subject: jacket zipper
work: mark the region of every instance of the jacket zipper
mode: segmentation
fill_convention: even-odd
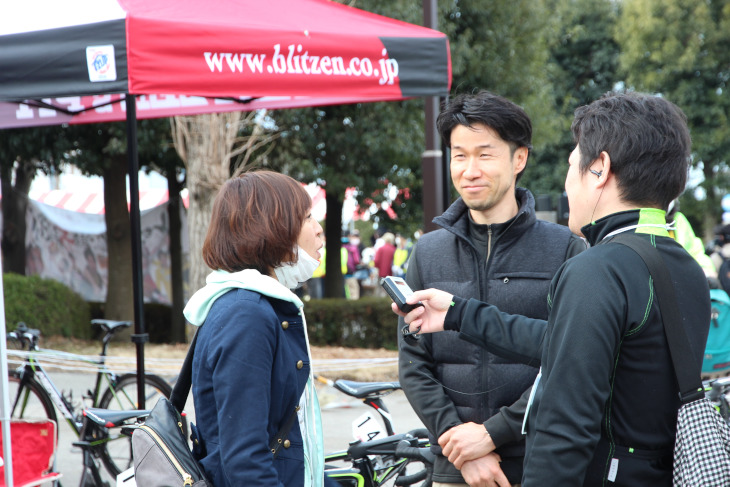
[[[486,261],[488,262],[491,255],[492,245],[492,227],[490,223],[487,227],[488,227],[488,233],[487,252]]]
[[[140,425],[139,428],[147,432],[163,451],[183,480],[183,486],[193,486],[193,481],[192,476],[184,470],[160,436],[151,428],[144,425]]]

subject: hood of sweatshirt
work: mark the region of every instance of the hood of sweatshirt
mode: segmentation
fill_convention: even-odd
[[[255,269],[247,269],[232,273],[221,270],[217,270],[209,274],[206,279],[206,285],[195,293],[188,302],[183,311],[184,316],[192,325],[199,326],[203,324],[214,302],[225,293],[234,288],[239,288],[254,291],[266,296],[293,303],[298,308],[302,308],[303,303],[293,292],[273,278],[262,274]]]

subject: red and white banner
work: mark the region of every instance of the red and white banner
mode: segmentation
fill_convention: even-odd
[[[68,191],[56,189],[58,190],[40,191],[31,191],[29,197],[33,200],[43,204],[70,211],[91,214],[104,214],[104,194],[100,192]],[[156,207],[165,204],[168,200],[169,195],[167,190],[163,189],[152,189],[148,190],[140,190],[139,195],[139,206],[141,211],[145,211]],[[181,198],[185,207],[188,208],[188,192],[185,188],[181,193]]]

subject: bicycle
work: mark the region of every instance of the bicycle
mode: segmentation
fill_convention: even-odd
[[[151,410],[133,410],[121,411],[93,408],[87,408],[82,411],[83,419],[78,441],[72,444],[81,449],[83,461],[83,471],[78,487],[109,487],[109,483],[103,480],[98,466],[94,459],[98,457],[100,446],[96,437],[96,431],[108,432],[111,428],[118,428],[122,436],[130,438],[135,427],[150,414]]]
[[[725,421],[730,424],[730,377],[722,377],[720,378],[703,381],[703,385],[705,390],[705,395],[713,404]]]
[[[395,434],[390,413],[382,399],[385,396],[401,389],[400,382],[359,382],[344,380],[333,381],[317,376],[318,380],[331,386],[347,395],[361,400],[377,412],[385,427],[387,435],[381,438],[376,429],[366,428],[362,430],[362,437],[369,440],[358,439],[350,443],[348,449],[325,455],[326,468],[325,473],[337,481],[341,487],[380,487],[391,481],[394,486],[410,486],[420,482],[419,487],[430,487],[435,457],[429,447],[428,431],[423,428],[412,430],[407,433]],[[356,428],[370,422],[373,418],[368,415],[364,419],[358,418]],[[346,465],[333,465],[337,461]]]
[[[84,431],[84,405],[74,406],[71,393],[67,396],[58,390],[38,359],[41,355],[55,351],[39,348],[38,343],[40,336],[39,330],[27,328],[24,323],[19,323],[16,329],[8,334],[8,349],[25,350],[23,363],[16,369],[9,371],[10,418],[27,419],[49,418],[57,422],[56,409],[60,412],[77,436],[82,437],[82,433],[87,436],[83,441],[91,442],[93,447],[89,450],[96,458],[100,458],[106,469],[113,477],[132,466],[131,438],[109,428],[89,427]],[[98,360],[74,354],[64,353],[66,357],[93,364],[98,370],[93,391],[89,389],[81,399],[90,402],[90,407],[118,411],[136,410],[138,402],[137,375],[132,373],[118,375],[105,365],[108,345],[115,333],[132,325],[129,321],[98,320],[91,320],[92,325],[98,325],[104,333],[101,352]],[[170,397],[172,387],[162,378],[152,374],[145,374],[145,404],[155,404],[160,396]],[[107,388],[102,392],[102,387],[105,383]]]

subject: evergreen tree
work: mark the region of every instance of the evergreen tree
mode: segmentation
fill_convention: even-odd
[[[702,172],[704,179],[700,184],[704,198],[701,205],[685,205],[685,209],[696,208],[699,214],[690,215],[695,222],[702,221],[707,238],[721,215],[720,200],[727,191],[730,174],[728,159],[730,152],[730,126],[728,122],[730,107],[728,84],[730,75],[730,0],[710,0],[699,2],[692,0],[625,0],[621,17],[616,25],[616,36],[622,51],[620,58],[621,66],[626,73],[628,86],[637,90],[658,93],[678,105],[687,115],[693,142],[693,165]],[[685,197],[694,197],[692,192]]]

